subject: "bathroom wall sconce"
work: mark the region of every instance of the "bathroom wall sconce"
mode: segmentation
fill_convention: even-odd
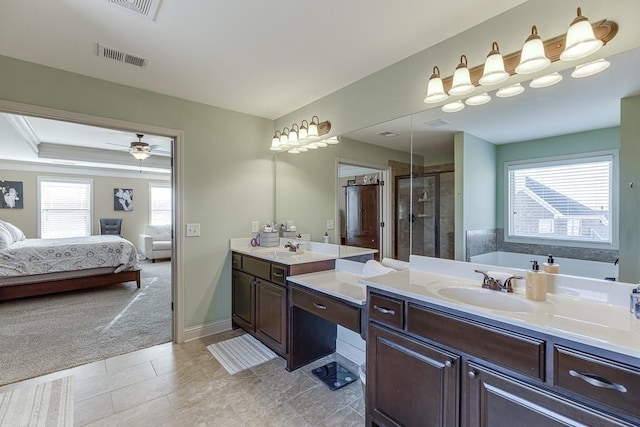
[[[453,75],[445,78],[441,78],[439,69],[436,65],[428,82],[425,103],[439,103],[447,100],[449,96],[462,96],[470,94],[479,86],[498,86],[516,74],[522,75],[535,73],[543,70],[558,61],[574,61],[590,56],[615,37],[618,31],[618,23],[604,19],[591,24],[578,7],[576,17],[571,23],[566,33],[543,42],[535,25],[531,29],[531,33],[526,40],[521,51],[511,53],[503,57],[500,53],[498,43],[494,42],[484,64],[468,69],[467,55],[463,55]],[[603,59],[585,64],[578,64],[571,76],[577,78],[592,75],[607,68],[609,63]],[[546,76],[538,77],[531,82],[530,87],[535,88],[547,87],[560,81],[562,77],[557,72]],[[523,86],[510,88],[513,84],[506,84],[508,88],[495,94],[499,97],[512,96],[524,92]],[[466,105],[481,105],[492,100],[488,93],[470,97]],[[442,107],[443,111],[451,112],[460,111],[459,104],[451,102]],[[476,100],[476,96],[482,96]]]
[[[276,131],[272,138],[272,142],[270,148],[271,151],[286,151],[292,154],[296,154],[338,143],[337,137],[320,140],[321,137],[329,133],[331,129],[331,124],[329,121],[319,122],[318,116],[313,116],[310,122],[303,120],[299,126],[295,122],[290,128],[286,127],[281,131]]]

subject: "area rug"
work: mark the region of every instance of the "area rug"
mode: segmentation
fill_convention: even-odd
[[[141,289],[137,288],[134,282],[105,286],[96,288],[4,302],[0,303],[0,385],[49,373],[171,341],[171,261],[154,263],[142,262]]]
[[[0,426],[39,426],[52,427],[57,426],[64,427],[73,425],[74,403],[74,383],[72,375],[56,380],[31,386],[19,387],[0,394]]]
[[[277,357],[277,354],[249,334],[244,335],[209,345],[207,348],[220,363],[231,375],[261,364]]]

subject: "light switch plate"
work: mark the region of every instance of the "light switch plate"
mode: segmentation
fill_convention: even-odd
[[[200,224],[198,223],[193,223],[189,224],[186,224],[186,236],[189,237],[199,237],[200,235]]]
[[[327,230],[334,230],[335,228],[335,220],[327,220],[326,227]]]
[[[259,232],[259,221],[252,221],[252,232],[255,233]]]

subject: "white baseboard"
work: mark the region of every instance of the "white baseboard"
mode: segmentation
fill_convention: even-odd
[[[185,342],[201,338],[223,332],[228,331],[232,329],[232,320],[230,318],[203,324],[194,326],[186,328],[184,332],[184,340]]]
[[[336,339],[336,352],[341,355],[358,365],[365,363],[366,359],[366,352],[361,349],[356,347],[349,343],[340,339]]]

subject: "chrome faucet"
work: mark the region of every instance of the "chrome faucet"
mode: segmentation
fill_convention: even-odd
[[[284,247],[289,249],[290,252],[297,252],[302,246],[302,244],[300,243],[293,243],[289,241],[284,246]]]
[[[496,279],[488,275],[488,273],[483,271],[477,270],[473,270],[478,273],[483,274],[484,278],[483,279],[482,288],[510,293],[514,292],[512,281],[514,279],[523,279],[523,276],[512,276],[505,279],[502,283],[500,279]]]

